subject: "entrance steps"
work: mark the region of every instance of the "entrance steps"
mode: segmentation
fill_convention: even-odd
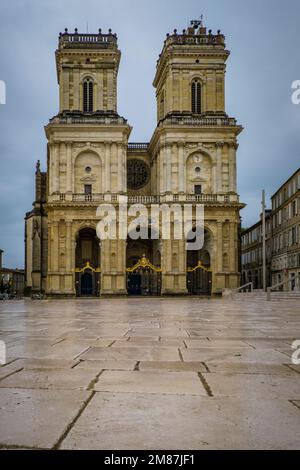
[[[258,289],[251,292],[239,292],[233,294],[232,299],[240,301],[245,300],[250,301],[267,300],[267,293],[262,290]],[[271,301],[288,301],[293,300],[299,302],[299,309],[300,307],[300,292],[293,291],[287,292],[275,291],[271,293]]]

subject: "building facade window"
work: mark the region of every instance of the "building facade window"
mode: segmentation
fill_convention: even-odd
[[[83,83],[83,111],[86,112],[93,112],[93,83],[91,79],[90,78],[86,78]]]
[[[92,194],[92,185],[90,184],[85,184],[84,187],[84,193],[87,194]]]
[[[200,80],[196,79],[192,81],[191,88],[191,103],[192,113],[199,114],[201,114],[201,85]]]

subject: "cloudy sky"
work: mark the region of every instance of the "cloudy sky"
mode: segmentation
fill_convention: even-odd
[[[118,85],[118,110],[134,127],[130,141],[148,141],[154,129],[156,117],[154,90],[152,86],[156,61],[167,32],[186,27],[190,19],[198,19],[202,13],[206,26],[215,30],[220,29],[226,36],[227,47],[232,51],[228,62],[226,96],[228,114],[237,118],[245,129],[239,138],[238,165],[238,188],[242,201],[249,205],[242,212],[244,226],[254,223],[259,217],[261,188],[265,188],[269,197],[282,182],[300,166],[300,107],[291,103],[291,83],[300,77],[299,20],[300,0],[185,0],[112,0],[0,0],[0,79],[7,83],[7,105],[0,105],[0,248],[5,250],[4,262],[7,267],[23,267],[24,212],[30,210],[34,195],[35,160],[40,159],[43,170],[46,164],[46,142],[43,127],[58,110],[58,93],[54,56],[58,33],[66,27],[71,31],[76,27],[82,32],[96,32],[100,26],[104,33],[110,28],[117,33],[122,56]]]

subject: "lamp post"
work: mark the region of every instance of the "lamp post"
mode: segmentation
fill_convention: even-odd
[[[266,220],[265,215],[266,215],[265,194],[265,190],[263,190],[262,193],[262,254],[263,274],[263,289],[265,293],[266,291],[266,241]]]

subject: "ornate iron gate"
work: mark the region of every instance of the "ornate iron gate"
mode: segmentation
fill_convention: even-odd
[[[98,297],[100,294],[100,276],[101,268],[94,268],[88,261],[84,267],[80,268],[76,268],[75,272],[75,276],[76,294],[78,297],[91,296]]]
[[[143,257],[133,266],[126,269],[127,273],[127,291],[128,295],[133,296],[157,296],[161,295],[161,268],[154,266],[147,258]]]
[[[189,294],[194,295],[211,295],[212,279],[212,274],[211,270],[206,268],[202,265],[200,261],[195,267],[191,267],[187,269],[187,287]]]

